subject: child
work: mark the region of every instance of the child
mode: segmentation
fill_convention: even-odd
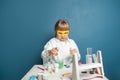
[[[42,52],[41,56],[43,60],[43,64],[48,62],[55,61],[55,62],[59,59],[63,59],[64,63],[65,66],[68,62],[69,60],[69,59],[72,54],[77,54],[78,58],[79,61],[80,57],[80,54],[77,46],[75,42],[73,41],[75,40],[69,39],[68,35],[69,36],[70,27],[67,21],[65,20],[61,20],[61,19],[57,21],[55,25],[55,37],[49,40],[45,46],[44,45],[44,50]]]

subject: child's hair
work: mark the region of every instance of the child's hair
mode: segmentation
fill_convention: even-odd
[[[66,30],[70,30],[70,27],[68,22],[66,21],[68,20],[64,20],[60,19],[56,22],[55,27],[55,31],[60,30],[64,30],[62,31]]]

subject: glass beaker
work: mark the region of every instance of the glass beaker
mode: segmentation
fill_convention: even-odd
[[[62,69],[64,67],[64,63],[63,59],[58,59],[57,63],[59,64],[59,69]]]

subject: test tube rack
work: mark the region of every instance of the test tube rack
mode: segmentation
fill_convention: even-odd
[[[97,62],[93,63],[85,64],[78,65],[78,59],[76,54],[73,55],[73,61],[72,74],[72,80],[84,80],[87,78],[85,77],[80,76],[80,73],[83,71],[92,69],[96,69],[97,71],[98,72],[94,74],[95,76],[94,77],[99,75],[100,77],[101,75],[101,79],[99,80],[108,80],[104,75],[104,71],[102,58],[102,54],[100,50],[98,51],[97,52]],[[89,76],[88,78],[90,78],[92,76],[93,78],[93,75]],[[97,79],[93,79],[91,80],[95,80]]]

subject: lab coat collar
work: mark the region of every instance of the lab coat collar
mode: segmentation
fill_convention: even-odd
[[[55,36],[56,41],[61,42],[65,42],[63,41],[61,41],[56,37]],[[69,37],[68,36],[68,40],[64,41],[67,42],[69,41]]]

